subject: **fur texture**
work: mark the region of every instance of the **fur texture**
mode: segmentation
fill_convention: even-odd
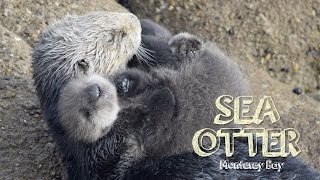
[[[74,139],[82,140],[88,142],[94,142],[107,133],[117,118],[117,115],[120,110],[118,103],[116,88],[107,80],[95,74],[88,76],[78,77],[70,81],[62,91],[58,104],[58,108],[59,120],[63,127],[67,132],[67,136]]]
[[[143,40],[147,48],[153,50],[153,57],[155,57],[156,62],[152,68],[131,61],[131,67],[135,67],[149,71],[149,74],[142,73],[141,77],[145,78],[149,76],[154,79],[150,82],[157,82],[157,78],[163,80],[161,84],[170,89],[173,93],[177,102],[175,116],[169,121],[164,121],[157,122],[157,126],[149,126],[150,129],[157,128],[158,134],[153,134],[154,138],[159,135],[158,140],[145,146],[146,156],[147,157],[137,162],[126,172],[123,179],[233,179],[299,179],[303,178],[312,179],[320,179],[320,173],[307,165],[297,158],[263,158],[259,152],[255,158],[250,158],[246,156],[248,148],[247,142],[236,140],[236,152],[230,161],[255,161],[262,162],[269,159],[285,163],[284,169],[279,173],[273,170],[266,170],[264,169],[260,172],[249,170],[219,170],[219,160],[226,160],[223,147],[215,154],[205,158],[199,157],[192,152],[191,147],[191,138],[195,131],[208,126],[218,129],[221,128],[213,125],[212,120],[216,113],[213,102],[219,95],[226,94],[234,96],[244,95],[248,86],[239,68],[212,43],[203,43],[195,37],[189,34],[184,33],[173,36],[167,33],[161,34],[167,31],[163,28],[150,21],[142,21],[142,25],[148,32],[144,31]],[[163,59],[158,61],[158,58]]]
[[[64,155],[70,179],[202,179],[227,178],[231,177],[240,179],[244,176],[258,178],[261,174],[234,171],[230,172],[220,171],[216,169],[220,156],[211,156],[207,158],[200,158],[192,154],[191,140],[195,131],[211,124],[216,112],[213,105],[216,97],[223,94],[237,96],[245,93],[247,85],[239,68],[212,43],[203,43],[193,36],[188,34],[181,34],[172,37],[169,31],[153,22],[148,20],[141,21],[143,43],[149,50],[155,61],[141,61],[141,55],[129,62],[129,67],[135,67],[141,70],[131,70],[118,74],[114,71],[120,71],[133,54],[138,51],[134,43],[140,44],[140,39],[129,33],[130,40],[121,39],[116,40],[124,35],[122,31],[118,31],[129,24],[116,17],[120,14],[97,14],[93,13],[82,17],[70,17],[52,26],[45,31],[34,53],[33,59],[34,77],[38,93],[45,117],[61,150]],[[89,72],[96,72],[111,75],[118,92],[118,98],[121,109],[107,134],[99,134],[97,138],[87,140],[67,135],[69,131],[62,122],[57,103],[64,87],[74,77]],[[293,173],[291,177],[298,177],[298,174],[306,174],[312,177],[319,177],[316,173],[298,160],[289,158],[288,174]],[[87,45],[88,40],[98,40],[90,43],[85,54],[77,48]],[[114,32],[122,32],[111,38],[98,38],[102,34],[108,36]],[[134,22],[134,27],[128,28],[136,35],[139,29]],[[243,150],[234,157],[238,159],[247,159],[242,155]],[[98,29],[89,30],[101,25],[105,26],[100,34]],[[106,18],[103,24],[98,22],[95,18]],[[92,86],[84,83],[79,92],[84,92],[87,85]],[[108,120],[100,117],[94,121]],[[271,176],[278,179],[278,173]],[[86,27],[78,31],[77,27]],[[92,32],[97,38],[91,38]],[[80,99],[70,98],[76,102]],[[114,22],[118,22],[116,26],[112,26]],[[97,92],[94,90],[88,94]]]
[[[95,12],[80,16],[68,16],[52,25],[48,26],[44,32],[40,36],[38,44],[35,46],[33,54],[33,76],[42,107],[47,107],[57,102],[60,90],[70,78],[91,72],[110,74],[123,70],[125,66],[132,56],[137,53],[141,40],[141,28],[139,20],[133,14],[127,13]]]

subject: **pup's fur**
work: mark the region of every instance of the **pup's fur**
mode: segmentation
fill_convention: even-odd
[[[201,158],[193,154],[191,148],[191,137],[196,130],[209,126],[215,129],[220,128],[212,124],[213,117],[217,114],[214,104],[214,100],[220,95],[225,94],[236,96],[245,94],[248,86],[241,73],[238,67],[215,46],[211,43],[203,43],[195,37],[189,34],[184,33],[176,35],[172,37],[168,31],[160,26],[150,21],[142,21],[143,33],[143,42],[147,48],[153,50],[155,59],[154,69],[140,63],[131,62],[130,66],[144,69],[149,71],[149,75],[141,72],[141,80],[150,77],[154,80],[148,82],[158,82],[171,90],[175,96],[176,102],[176,107],[175,116],[169,121],[164,121],[157,122],[157,126],[149,126],[150,129],[156,128],[159,133],[152,135],[158,140],[151,144],[146,145],[145,150],[147,157],[132,166],[125,174],[124,179],[218,179],[222,178],[231,179],[263,178],[284,179],[304,178],[311,179],[320,179],[320,173],[305,164],[297,158],[268,158],[275,161],[285,162],[285,166],[281,173],[263,169],[262,172],[253,172],[249,170],[219,170],[219,161],[226,159],[224,153],[223,144],[221,149],[218,153],[206,158]],[[236,152],[230,161],[257,161],[262,162],[268,159],[261,157],[260,148],[258,155],[253,158],[246,157],[248,147],[246,142],[236,140]]]
[[[110,129],[117,117],[117,115],[120,110],[118,103],[116,88],[107,80],[97,75],[79,77],[70,81],[61,93],[58,105],[59,120],[65,130],[70,138],[81,140],[88,142],[94,142],[107,133]]]

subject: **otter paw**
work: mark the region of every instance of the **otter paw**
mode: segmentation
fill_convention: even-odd
[[[172,53],[175,54],[189,57],[193,57],[198,55],[202,46],[202,42],[194,36],[188,33],[179,33],[171,38],[168,43],[169,46]]]

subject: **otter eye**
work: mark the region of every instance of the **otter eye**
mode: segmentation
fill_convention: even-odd
[[[121,38],[124,38],[127,34],[127,32],[123,30],[119,32],[121,33],[120,34]]]
[[[85,72],[88,70],[89,66],[87,62],[83,59],[79,61],[78,60],[78,64],[81,69]]]
[[[113,43],[115,38],[115,35],[113,34],[112,33],[108,39],[108,43],[109,42]]]

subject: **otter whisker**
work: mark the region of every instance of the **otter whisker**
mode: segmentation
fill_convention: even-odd
[[[155,57],[151,54],[155,52],[144,47],[143,48],[143,44],[141,44],[138,48],[137,54],[141,56],[142,58],[143,56],[143,60],[147,60],[150,61],[155,62],[154,58]]]

